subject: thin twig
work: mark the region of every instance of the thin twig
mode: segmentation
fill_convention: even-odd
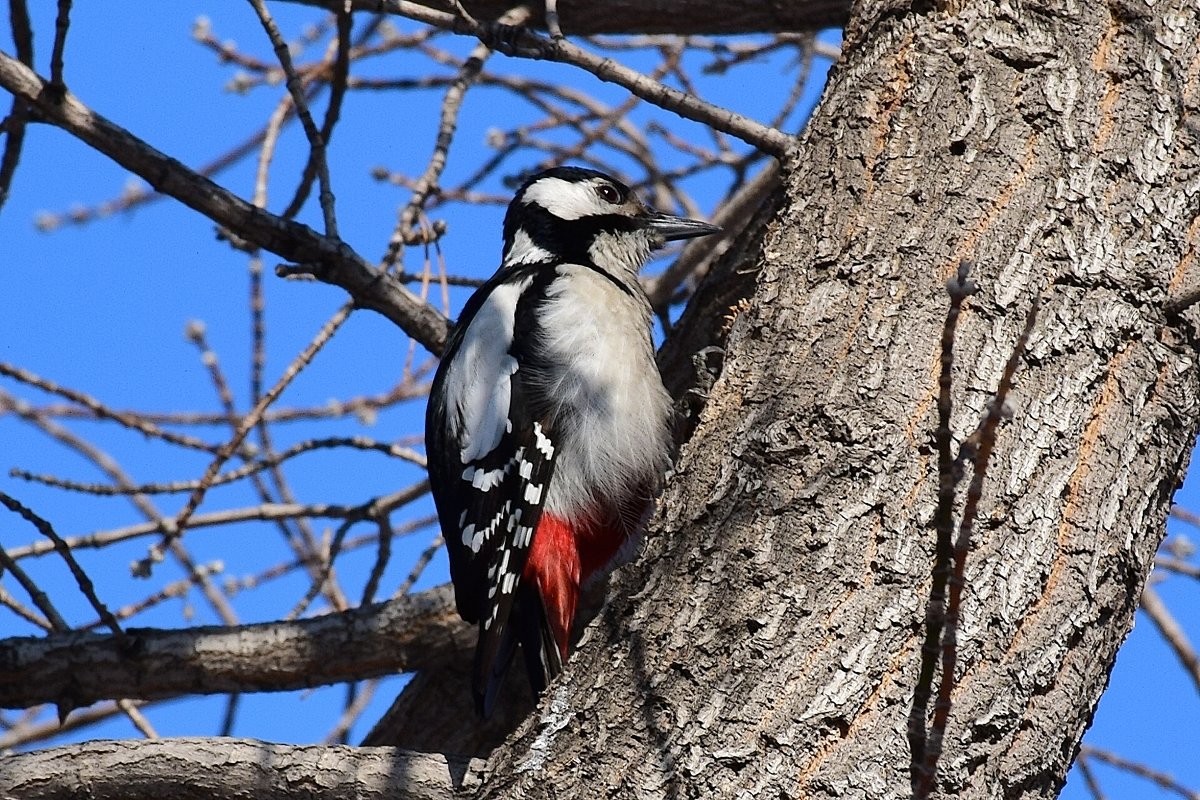
[[[1150,619],[1176,656],[1184,670],[1200,691],[1200,658],[1183,629],[1178,623],[1154,588],[1148,584],[1143,591],[1140,608]]]
[[[8,376],[20,382],[65,398],[86,408],[98,419],[107,419],[151,437],[158,438],[169,443],[213,454],[219,452],[219,446],[189,436],[168,431],[133,414],[111,410],[104,404],[87,394],[65,387],[36,375],[26,370],[0,361],[0,375]]]
[[[261,23],[271,41],[277,58],[286,76],[286,85],[291,95],[310,146],[310,157],[315,166],[320,187],[320,203],[324,217],[325,235],[333,239],[339,238],[335,208],[335,203],[326,157],[326,141],[312,119],[302,81],[297,76],[288,47],[263,0],[249,0],[259,17]],[[342,11],[338,17],[349,17],[348,12]]]
[[[961,613],[961,602],[965,584],[965,567],[971,544],[971,538],[989,462],[996,443],[996,432],[1001,420],[1008,416],[1006,404],[1016,370],[1025,351],[1040,309],[1040,298],[1035,297],[1026,316],[1025,323],[1004,367],[998,386],[979,426],[961,447],[956,466],[966,460],[971,461],[973,472],[967,492],[953,553],[953,569],[949,582],[949,596],[946,603],[945,624],[941,645],[942,667],[937,701],[916,796],[920,798],[928,797],[936,782],[937,766],[951,709],[958,652],[958,625]]]
[[[4,547],[0,544],[0,570],[10,572],[26,592],[34,604],[43,614],[53,630],[58,631],[66,631],[71,629],[55,608],[49,598],[29,576],[20,568],[15,559]]]
[[[420,303],[408,291],[371,266],[339,240],[317,234],[305,225],[279,217],[256,207],[168,157],[84,105],[68,92],[56,103],[45,96],[46,82],[25,66],[0,51],[0,86],[28,101],[47,122],[65,130],[144,179],[161,192],[171,196],[251,242],[303,267],[276,270],[280,275],[305,274],[347,289],[360,307],[377,310],[435,353],[441,353],[449,322],[433,308]]]
[[[29,104],[22,98],[14,96],[9,116],[4,121],[6,138],[4,151],[0,159],[0,209],[2,209],[8,196],[20,159],[29,113]],[[18,59],[27,66],[32,67],[34,57],[32,28],[27,6],[25,0],[9,0],[10,25]]]
[[[94,585],[90,578],[78,563],[71,551],[64,541],[53,529],[49,522],[6,493],[0,491],[0,503],[30,523],[45,537],[50,540],[54,548],[63,559],[81,591],[103,622],[119,640],[124,641],[125,635],[117,620],[105,605],[101,602],[96,594]]]
[[[1106,800],[1106,797],[1091,767],[1088,756],[1081,752],[1076,762],[1076,766],[1078,767],[1086,785],[1092,796],[1093,800]]]
[[[384,513],[397,507],[407,496],[409,489],[404,490],[355,506],[336,504],[265,504],[204,514],[195,514],[188,527],[193,530],[206,527],[221,526],[244,521],[262,521],[297,517],[343,519],[351,518],[364,519],[373,511]],[[97,549],[119,542],[145,536],[164,533],[169,524],[167,520],[152,520],[147,522],[68,538],[64,540],[71,549]],[[9,549],[13,560],[44,555],[54,550],[50,542],[37,542]]]
[[[475,81],[493,50],[482,42],[473,49],[461,66],[458,74],[447,90],[442,103],[434,150],[424,173],[418,181],[412,197],[400,215],[399,221],[388,244],[382,263],[390,266],[398,261],[404,244],[416,242],[413,233],[418,216],[422,214],[426,201],[435,192],[447,162],[449,151],[457,126],[457,120],[466,92]],[[520,6],[504,14],[501,20],[504,24],[517,25],[526,21],[530,14],[529,7]],[[470,20],[464,11],[464,18]]]
[[[42,630],[51,631],[53,627],[48,619],[34,611],[18,601],[0,583],[0,605],[12,611],[19,616]]]
[[[162,542],[152,548],[147,557],[135,564],[135,575],[148,574],[153,564],[160,560],[166,547],[180,535],[199,506],[221,467],[241,445],[249,431],[254,428],[265,409],[311,361],[349,316],[354,307],[347,303],[329,319],[306,348],[295,358],[277,382],[260,400],[247,416],[243,419],[233,437],[220,448],[201,479],[200,485],[192,492],[183,508],[166,527]]]
[[[64,56],[66,39],[70,22],[70,13],[72,6],[72,0],[58,0],[58,4],[55,25],[55,35],[51,59],[51,85],[60,92],[65,90],[64,69]]]
[[[1126,759],[1110,751],[1086,744],[1081,746],[1080,755],[1107,763],[1112,766],[1152,782],[1162,789],[1179,795],[1187,800],[1200,800],[1200,792],[1191,790],[1184,786],[1171,776],[1165,773],[1151,768],[1143,764]]]

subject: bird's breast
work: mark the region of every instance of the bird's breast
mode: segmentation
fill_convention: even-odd
[[[550,284],[539,320],[544,362],[549,366],[537,387],[551,411],[550,426],[554,431],[559,454],[546,503],[552,513],[566,514],[599,501],[629,503],[628,493],[654,492],[669,464],[669,420],[671,404],[656,365],[650,331],[650,306],[640,288],[622,289],[611,278],[579,265],[559,267],[560,277]]]

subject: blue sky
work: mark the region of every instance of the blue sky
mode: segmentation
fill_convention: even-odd
[[[242,408],[249,398],[247,260],[217,240],[210,222],[166,199],[127,214],[40,234],[32,224],[39,214],[94,206],[119,194],[130,179],[126,172],[63,132],[32,125],[11,197],[0,213],[0,358],[64,385],[85,390],[115,408],[217,410],[213,387],[183,329],[191,320],[202,320]],[[217,35],[269,60],[271,52],[247,3],[215,0],[205,3],[169,3],[117,25],[104,3],[75,4],[66,61],[68,85],[86,104],[193,167],[209,161],[256,129],[275,106],[278,86],[234,96],[223,88],[236,71],[190,39],[195,19],[208,14]],[[432,147],[442,90],[399,94],[350,93],[330,156],[342,236],[367,258],[379,258],[407,192],[369,177],[375,165],[418,175]],[[1168,771],[1192,787],[1200,787],[1200,761],[1191,742],[1200,698],[1148,622],[1141,619],[1122,653],[1088,741]],[[8,477],[9,466],[84,480],[103,480],[93,466],[8,416],[0,418],[0,487],[48,517],[64,535],[115,527],[140,519],[125,500],[82,498]],[[393,384],[408,353],[407,342],[391,324],[370,312],[359,312],[284,396],[283,405],[316,405],[335,397],[384,392]],[[300,500],[356,503],[419,479],[419,470],[378,454],[325,452],[305,455],[289,473]],[[271,382],[345,298],[338,288],[275,279],[270,255],[265,258],[268,338],[267,382]],[[292,743],[320,740],[344,698],[344,689],[244,697],[236,734]],[[110,424],[76,422],[71,428],[119,456],[137,480],[183,479],[200,474],[208,459],[151,443]],[[438,210],[451,226],[442,250],[451,272],[484,277],[498,259],[500,206]],[[226,576],[251,575],[279,561],[280,547],[263,526],[248,524],[239,529],[188,535],[197,561],[222,560]],[[468,94],[444,183],[454,185],[485,158],[487,133],[512,96],[478,87]],[[112,608],[134,601],[183,572],[163,563],[149,583],[132,583],[123,565],[146,554],[141,540],[80,558]],[[281,428],[280,447],[312,437],[356,433],[387,441],[419,432],[423,400],[389,410],[369,423],[343,419]],[[781,55],[731,78],[706,84],[710,99],[762,120],[770,113],[754,89],[785,73],[787,58]],[[216,732],[224,707],[218,698],[168,702],[149,713],[160,734],[201,735]],[[269,584],[235,603],[242,621],[278,618],[308,585],[295,576]],[[302,132],[293,124],[282,139],[270,195],[273,211],[285,203],[304,154]],[[495,61],[489,68],[571,82],[616,104],[625,94],[562,66]],[[139,625],[181,625],[218,621],[195,593],[136,619]],[[1159,589],[1185,629],[1200,639],[1200,608],[1193,585],[1172,576]],[[435,533],[429,526],[400,541],[383,585],[396,586]],[[427,73],[429,62],[398,54],[366,63],[359,74],[414,77]],[[47,74],[54,3],[32,5],[39,70]],[[1155,797],[1159,789],[1098,766],[1110,797]],[[338,562],[348,592],[359,592],[375,553],[369,547]],[[315,10],[276,2],[271,6],[288,38],[322,16]],[[68,620],[82,623],[94,616],[67,582],[53,597]],[[254,161],[249,159],[218,176],[218,182],[247,197],[253,187]],[[207,508],[238,507],[255,501],[242,487],[213,491]],[[720,180],[703,178],[686,183],[708,213],[722,188]],[[7,548],[33,539],[22,522],[0,516],[0,538]],[[47,585],[68,580],[59,564],[45,558],[27,565]],[[377,718],[401,684],[399,678],[386,680],[365,720]],[[129,723],[119,718],[86,733],[90,737],[134,735]],[[33,628],[0,610],[0,637],[33,633]],[[445,581],[445,566],[439,555],[417,588]],[[630,116],[642,125],[669,115],[642,106]],[[185,498],[173,495],[154,499],[161,510],[173,514]],[[47,399],[0,378],[0,388],[40,401]],[[1063,798],[1089,797],[1078,778],[1071,780]],[[300,218],[319,229],[319,211],[311,201]],[[216,442],[224,431],[200,428],[189,432]],[[693,125],[682,133],[707,143],[706,133]],[[493,179],[485,188],[500,195],[509,191]],[[406,263],[411,272],[421,269],[419,252]],[[447,45],[461,54],[471,49],[466,41]],[[811,91],[803,104],[806,114],[817,98]],[[424,500],[410,516],[430,513]],[[466,297],[454,291],[454,309]]]

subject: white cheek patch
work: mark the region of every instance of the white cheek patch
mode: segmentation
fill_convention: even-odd
[[[547,177],[538,180],[526,188],[522,196],[522,202],[528,205],[538,205],[561,220],[575,220],[588,216],[619,213],[619,207],[601,200],[596,194],[593,182],[588,181],[580,183],[567,181],[561,178]]]

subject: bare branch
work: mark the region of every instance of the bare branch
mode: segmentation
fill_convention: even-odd
[[[82,592],[105,625],[110,629],[118,641],[124,642],[124,633],[115,617],[96,595],[95,588],[90,578],[82,568],[64,541],[53,529],[50,523],[4,492],[0,492],[0,503],[30,523],[44,536],[49,539],[55,549],[64,560]]]
[[[741,0],[736,3],[714,3],[709,0],[657,0],[653,4],[641,0],[557,0],[556,7],[562,28],[572,35],[653,33],[676,34],[720,34],[815,31],[845,25],[851,4],[845,0],[808,0],[782,3],[769,0]],[[383,0],[354,0],[352,6],[355,11],[366,11],[416,17],[411,8],[444,9],[447,3],[430,0],[412,3],[390,2]],[[465,0],[462,4],[477,20],[492,20],[499,18],[510,6],[509,0]],[[342,0],[284,0],[337,11]],[[531,24],[544,26],[543,2],[531,3],[535,15]]]
[[[381,604],[299,621],[189,628],[181,630],[129,629],[125,646],[114,636],[77,631],[57,633],[44,637],[19,637],[0,640],[0,707],[22,708],[44,703],[64,704],[71,709],[109,698],[157,699],[193,694],[300,689],[438,667],[468,651],[472,630],[458,619],[449,587],[442,587]]]
[[[768,154],[782,159],[794,146],[796,142],[792,136],[736,113],[706,102],[694,96],[665,85],[612,59],[591,53],[564,39],[549,40],[527,31],[516,31],[515,35],[504,38],[492,28],[474,31],[483,41],[509,55],[567,63],[582,68],[604,81],[614,83],[653,104],[682,116],[738,138]]]
[[[1080,747],[1080,758],[1085,757],[1103,762],[1156,784],[1160,789],[1176,794],[1188,800],[1200,800],[1200,792],[1190,790],[1168,774],[1151,768],[1144,764],[1129,760],[1107,750],[1086,744]]]
[[[358,306],[378,311],[433,352],[440,352],[449,324],[434,308],[420,302],[411,292],[370,265],[342,241],[315,233],[311,228],[260,209],[157,150],[90,109],[68,92],[56,103],[46,91],[48,83],[18,61],[0,51],[0,86],[29,102],[47,122],[56,125],[146,180],[158,191],[168,195],[236,233],[238,237],[291,261],[309,265],[306,273],[349,291]]]
[[[1183,630],[1153,587],[1147,585],[1143,591],[1140,608],[1146,613],[1177,657],[1181,666],[1200,691],[1200,657]]]
[[[190,529],[216,526],[251,520],[266,521],[304,517],[338,519],[366,519],[391,510],[412,497],[412,486],[394,493],[354,506],[335,504],[290,504],[284,503],[268,504],[195,515],[188,524]],[[147,522],[115,529],[66,538],[66,543],[71,549],[100,548],[119,541],[165,532],[169,526],[168,522],[156,517]],[[50,542],[36,542],[29,545],[11,548],[9,553],[14,560],[34,556],[39,556],[54,551]],[[427,482],[421,480],[422,493],[427,489]]]
[[[453,800],[461,789],[470,791],[479,786],[484,761],[410,752],[394,748],[359,748],[343,746],[301,746],[273,744],[247,739],[172,738],[149,741],[102,740],[5,757],[4,769],[0,773],[0,795],[35,800],[65,800],[85,794],[95,800],[157,800],[166,796],[179,800],[230,800],[247,797],[280,797],[295,793],[298,783],[309,800],[342,800],[352,786],[354,797],[365,800]]]

